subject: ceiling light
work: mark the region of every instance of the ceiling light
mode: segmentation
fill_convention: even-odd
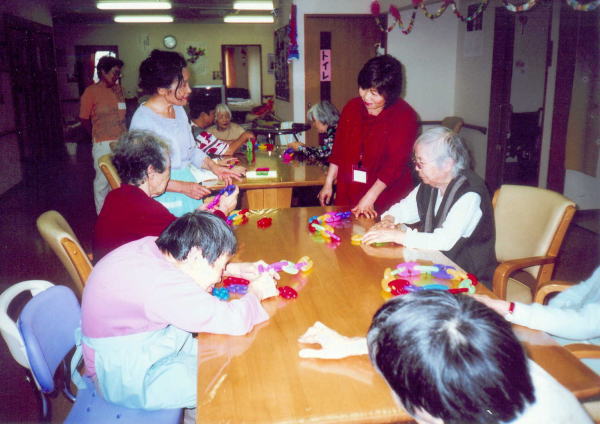
[[[224,22],[227,23],[274,23],[274,19],[272,15],[229,15],[224,17]]]
[[[237,10],[272,10],[274,9],[273,5],[273,1],[235,1],[233,4],[233,8]]]
[[[118,15],[114,17],[114,21],[120,23],[169,23],[173,22],[173,17],[168,15]]]
[[[171,1],[97,1],[97,8],[99,9],[108,10],[112,9],[127,10],[131,10],[135,9],[140,10],[163,9],[172,9]]]

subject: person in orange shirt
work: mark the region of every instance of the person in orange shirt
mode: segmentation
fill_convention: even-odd
[[[97,214],[101,209],[105,198],[110,188],[108,182],[98,166],[98,159],[102,156],[111,152],[110,142],[117,141],[120,135],[126,131],[126,106],[121,86],[119,82],[124,62],[112,56],[103,56],[97,64],[97,73],[100,81],[86,88],[81,98],[79,117],[83,127],[92,135],[93,143],[92,155],[96,174],[93,185],[94,189],[94,198]]]

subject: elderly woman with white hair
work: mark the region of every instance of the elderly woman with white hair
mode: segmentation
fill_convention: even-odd
[[[319,134],[325,134],[318,147],[311,147],[299,142],[295,142],[289,143],[289,146],[303,155],[305,160],[328,164],[328,158],[332,151],[336,130],[340,115],[336,107],[328,101],[323,101],[310,107],[307,113],[307,119],[311,122],[313,127],[317,130]]]
[[[495,248],[495,235],[493,210],[488,191],[483,180],[469,168],[469,153],[459,136],[445,127],[436,127],[425,132],[416,140],[414,148],[414,166],[422,181],[413,191],[383,214],[381,222],[372,227],[362,240],[366,244],[385,242],[393,242],[412,248],[431,249],[443,251],[448,257],[468,272],[473,273],[481,281],[489,285],[496,265]],[[415,228],[410,228],[399,224],[407,224]]]
[[[232,112],[226,104],[222,103],[215,106],[215,124],[207,128],[206,131],[212,134],[219,139],[223,141],[230,142],[240,140],[246,141],[255,137],[251,131],[248,131],[238,124],[232,121]]]

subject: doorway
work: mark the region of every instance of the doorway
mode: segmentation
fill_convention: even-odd
[[[493,64],[490,103],[489,132],[486,173],[486,181],[492,192],[503,183],[538,186],[547,73],[551,56],[550,35],[552,12],[552,2],[541,3],[529,11],[516,14],[508,11],[503,7],[497,8],[495,18]]]
[[[364,63],[375,55],[377,46],[386,46],[387,34],[379,29],[371,15],[305,15],[305,89],[306,111],[314,104],[324,100],[328,100],[337,107],[340,112],[347,102],[358,95],[357,76]],[[331,53],[331,79],[329,87],[329,99],[322,95],[320,76],[320,54],[323,33],[329,41]],[[306,131],[306,144],[314,146],[319,145],[319,136],[315,130]]]
[[[223,79],[226,89],[243,89],[247,90],[250,100],[256,104],[260,104],[262,99],[262,72],[261,49],[261,45],[221,45],[223,69]]]

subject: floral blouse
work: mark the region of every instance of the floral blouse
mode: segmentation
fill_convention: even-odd
[[[309,162],[319,162],[324,164],[328,164],[328,158],[331,153],[335,136],[336,128],[335,126],[329,126],[326,133],[324,138],[318,147],[300,146],[297,152],[301,153],[299,159],[303,159]]]

